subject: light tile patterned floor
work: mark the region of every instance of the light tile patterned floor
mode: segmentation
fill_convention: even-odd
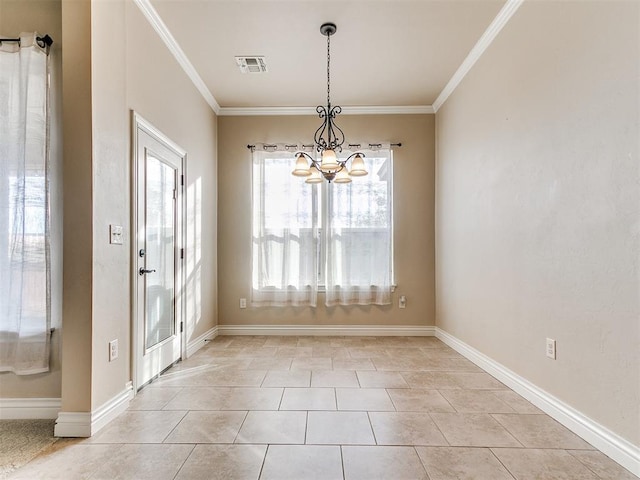
[[[16,479],[211,479],[286,480],[339,479],[393,480],[416,479],[446,480],[611,479],[621,480],[637,478],[434,337],[220,337],[143,389],[131,403],[130,409],[90,439],[62,440],[12,476]]]

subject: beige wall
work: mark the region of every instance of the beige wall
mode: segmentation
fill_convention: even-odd
[[[127,2],[127,105],[153,124],[187,152],[186,179],[187,214],[186,218],[187,236],[186,252],[187,284],[187,341],[192,340],[217,325],[217,205],[218,201],[217,130],[217,117],[189,79],[138,9],[132,2]]]
[[[188,279],[187,292],[187,341],[191,340],[215,326],[217,319],[216,215],[217,211],[216,116],[132,2],[83,0],[18,1],[0,0],[0,34],[16,35],[21,31],[35,30],[51,34],[55,41],[53,55],[64,78],[64,106],[60,106],[59,81],[56,102],[58,111],[63,109],[63,122],[58,120],[56,128],[59,136],[60,124],[64,123],[64,204],[64,325],[54,336],[52,373],[21,378],[9,373],[0,375],[0,397],[62,397],[62,410],[66,412],[94,410],[122,391],[132,376],[130,305],[131,237],[130,135],[131,109],[135,110],[187,151],[186,192],[188,202],[186,259]],[[109,244],[109,224],[124,225],[126,242],[121,246]],[[108,341],[118,338],[119,359],[108,363]],[[56,290],[62,296],[61,270],[58,266]],[[61,368],[59,349],[61,333],[64,337]],[[63,255],[59,252],[55,260],[60,263]],[[59,299],[53,308],[62,309]],[[54,235],[62,236],[59,226]],[[64,50],[64,64],[59,58]]]
[[[116,1],[110,2],[92,1],[92,17],[93,179],[93,260],[94,278],[93,300],[92,409],[96,408],[122,391],[131,377],[132,366],[130,309],[131,305],[131,168],[130,147],[131,109],[141,115],[187,151],[186,181],[187,225],[186,263],[187,267],[187,342],[216,325],[216,199],[216,116],[164,45],[133,2]],[[109,227],[111,223],[123,225],[125,229],[125,245],[109,245]],[[119,339],[120,357],[114,362],[108,362],[108,341]]]
[[[50,166],[51,196],[52,213],[51,217],[52,279],[52,325],[56,330],[51,339],[50,369],[48,373],[34,375],[18,376],[12,373],[0,373],[0,397],[19,398],[59,398],[61,390],[61,360],[60,356],[61,340],[62,296],[62,150],[62,54],[62,21],[60,0],[33,0],[29,2],[22,0],[0,0],[0,36],[16,38],[21,32],[37,31],[41,34],[48,34],[55,40],[50,51],[51,81],[50,114],[51,121]]]
[[[246,144],[261,142],[271,143],[299,141],[310,137],[319,125],[319,120],[316,116],[248,117],[222,117],[218,119],[219,151],[219,308],[219,323],[226,325],[434,325],[434,115],[388,115],[354,116],[342,115],[338,121],[350,141],[367,142],[402,142],[402,147],[394,150],[394,180],[395,274],[398,287],[392,298],[393,305],[364,307],[357,306],[325,308],[323,294],[319,295],[318,308],[255,308],[239,309],[239,297],[250,298],[251,274],[251,156]],[[399,295],[407,295],[407,309],[399,309],[397,304]]]
[[[131,206],[130,197],[129,116],[127,111],[126,70],[125,54],[127,42],[124,3],[120,1],[110,2],[92,1],[91,22],[91,49],[93,173],[93,299],[92,344],[92,409],[96,408],[123,390],[127,381],[131,379],[131,343],[130,305],[131,237],[130,218]],[[109,224],[123,225],[125,242],[122,246],[109,244]],[[108,361],[108,342],[118,338],[119,348],[118,358],[112,362]]]
[[[93,278],[92,245],[93,234],[92,219],[93,191],[92,145],[91,132],[92,125],[91,108],[91,48],[90,35],[91,4],[89,0],[62,0],[63,52],[63,118],[64,230],[62,360],[62,411],[89,411],[91,403],[92,282]]]
[[[639,120],[640,4],[636,2],[525,2],[437,115],[436,239],[437,271],[437,325],[633,443],[640,446],[639,227]],[[557,360],[545,359],[545,337],[557,340]]]

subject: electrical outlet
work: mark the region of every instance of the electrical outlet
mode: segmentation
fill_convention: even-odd
[[[402,309],[406,308],[406,296],[403,295],[399,297],[399,308]]]
[[[546,355],[547,357],[555,360],[556,358],[556,342],[554,339],[546,338]]]
[[[116,339],[109,342],[109,362],[113,361],[118,358],[118,340]]]
[[[246,298],[240,298],[240,307],[241,309],[245,309],[247,306]]]

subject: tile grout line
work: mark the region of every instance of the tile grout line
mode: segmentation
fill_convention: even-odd
[[[440,390],[441,389],[435,389],[435,390],[447,403],[453,410],[454,411],[450,413],[462,413],[464,412],[459,412],[455,407],[449,400],[445,395],[444,396]]]
[[[268,454],[269,449],[271,445],[269,444],[267,444],[267,448],[265,449],[265,453],[261,464],[260,471],[258,476],[258,480],[261,478],[263,472],[264,466],[266,462],[266,457]]]
[[[282,387],[282,392],[280,398],[280,402],[279,400],[278,409],[277,407],[276,411],[281,411],[280,408],[281,410],[282,403],[284,396],[285,390],[286,392],[286,387]]]
[[[386,388],[384,389],[392,404],[395,412],[399,412],[399,411],[394,401],[393,402],[393,398],[390,394],[389,391],[390,389],[388,388]]]
[[[376,434],[371,421],[370,413],[371,412],[367,411],[367,416],[374,440],[376,446],[380,445],[379,444],[377,440]]]
[[[504,429],[516,442],[522,446],[522,448],[530,448],[526,446],[525,447],[524,443],[519,440],[514,433],[513,433],[508,429],[506,425],[499,421],[500,420],[494,416],[497,414],[493,414],[489,413],[488,415]]]
[[[189,453],[185,458],[176,472],[176,473],[173,478],[173,480],[174,480],[179,476],[180,472],[189,459],[193,454],[194,451],[198,444],[196,442],[192,447],[191,451]]]
[[[242,421],[240,426],[237,431],[231,444],[236,444],[236,441],[243,426],[248,416],[249,411],[245,411],[245,414]]]
[[[267,371],[264,376],[259,386],[257,387],[262,388],[263,388],[264,383],[267,377],[270,370],[267,370]]]
[[[452,447],[451,443],[444,433],[431,414],[431,412],[424,412],[428,415],[432,422],[436,427],[447,444],[447,446]]]
[[[306,445],[307,443],[308,422],[309,415],[309,411],[306,411],[305,422],[305,431],[303,445]]]
[[[604,477],[602,477],[596,473],[593,469],[586,464],[578,457],[577,457],[570,452],[575,451],[577,451],[573,449],[564,449],[564,451],[568,453],[572,458],[576,459],[579,463],[585,467],[590,471],[599,479],[604,479]],[[584,451],[586,450],[576,450],[578,451]]]
[[[168,438],[182,422],[184,420],[191,410],[188,409],[184,411],[184,413],[178,422],[174,426],[165,436],[160,443],[160,444],[164,444],[165,442]],[[164,410],[160,410],[158,411],[162,411]]]
[[[515,480],[517,477],[511,471],[494,452],[494,448],[499,448],[497,447],[488,447],[489,452],[490,451],[494,458],[496,458],[499,463],[504,467],[508,474],[512,476]],[[595,476],[599,478],[598,474]]]

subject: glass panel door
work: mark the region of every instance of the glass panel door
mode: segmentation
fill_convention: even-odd
[[[184,236],[184,199],[182,181],[186,153],[138,116],[133,116],[136,122],[135,139],[135,241],[134,245],[135,265],[135,293],[133,298],[135,317],[133,324],[134,342],[134,382],[136,390],[142,387],[182,357],[186,349],[183,331],[184,313],[182,256]]]
[[[174,299],[175,267],[175,212],[176,172],[174,168],[166,164],[147,151],[146,164],[146,203],[145,207],[146,229],[146,242],[145,263],[146,275],[145,348],[150,348],[164,341],[175,334],[175,310]]]

